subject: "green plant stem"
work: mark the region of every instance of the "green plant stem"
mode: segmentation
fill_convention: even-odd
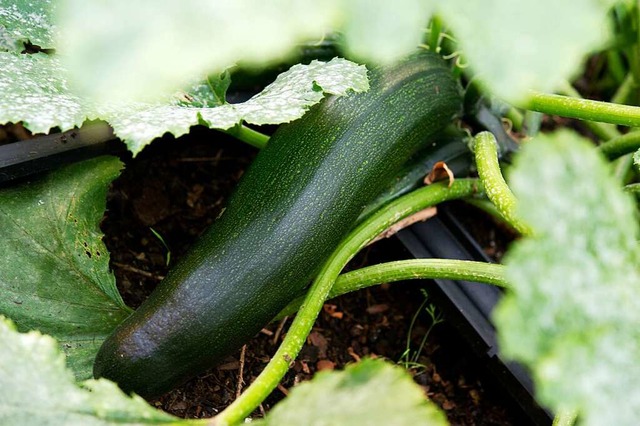
[[[490,132],[481,132],[474,139],[474,144],[475,158],[479,176],[484,186],[488,198],[493,203],[504,218],[512,227],[525,236],[533,234],[531,229],[519,220],[516,211],[517,200],[509,188],[504,179],[500,170],[497,152],[498,146],[495,137]]]
[[[622,136],[615,126],[608,124],[589,121],[584,122],[596,136],[602,140],[607,141],[602,145],[605,145]],[[629,155],[628,157],[618,158],[614,163],[614,174],[620,181],[624,183],[628,175],[632,165],[632,160]],[[579,98],[580,94],[567,82],[563,86],[563,91],[571,96]],[[631,77],[630,81],[635,84],[633,77],[630,73],[629,76]],[[619,146],[620,142],[614,144]],[[606,150],[612,148],[603,148]]]
[[[614,171],[614,176],[623,184],[628,183],[628,179],[632,173],[633,161],[633,154],[629,153],[622,156],[613,161]]]
[[[621,85],[618,88],[616,92],[611,99],[611,102],[618,104],[623,104],[627,102],[633,90],[635,90],[637,87],[633,73],[628,73]]]
[[[556,415],[553,421],[552,426],[573,426],[577,418],[577,412],[572,410],[560,410]]]
[[[533,137],[537,135],[540,131],[541,126],[543,118],[543,114],[534,111],[526,110],[523,119],[523,124],[525,135],[529,137]]]
[[[601,140],[606,141],[616,137],[620,136],[620,132],[616,128],[614,125],[592,121],[585,121],[585,125]],[[565,81],[561,87],[561,92],[571,97],[578,99],[582,99],[581,95],[569,82]]]
[[[640,130],[636,130],[612,139],[598,146],[598,148],[609,160],[613,160],[627,154],[632,153],[640,149]]]
[[[629,77],[626,72],[624,64],[620,55],[619,51],[612,49],[608,49],[606,53],[608,68],[616,83],[620,84],[622,81],[624,85],[625,78]]]
[[[429,37],[429,48],[432,52],[439,53],[440,35],[442,31],[442,21],[436,14],[431,21],[431,27]]]
[[[282,343],[270,362],[252,384],[229,406],[214,419],[215,426],[230,425],[242,422],[268,395],[277,385],[286,373],[305,341],[335,281],[343,268],[354,255],[378,235],[400,220],[426,208],[448,200],[467,197],[479,191],[479,182],[474,179],[462,179],[454,181],[450,188],[446,183],[438,183],[419,189],[388,204],[358,226],[343,240],[324,265],[310,289],[300,309]]]
[[[512,106],[511,105],[504,115],[507,119],[511,121],[512,126],[513,130],[520,132],[524,123],[524,116],[519,110]]]
[[[259,149],[263,149],[267,144],[269,140],[269,136],[250,128],[243,124],[241,124],[225,131],[225,132],[246,143]]]
[[[640,183],[635,183],[627,185],[623,188],[625,192],[629,193],[636,194],[640,195]]]
[[[559,95],[530,92],[530,98],[528,102],[524,107],[538,112],[583,120],[600,122],[633,127],[640,127],[640,107],[631,106],[577,98]]]
[[[640,43],[640,33],[639,29],[640,23],[640,9],[635,2],[633,6],[632,17],[632,24],[634,31],[636,34],[636,39],[634,44],[627,47],[625,51],[628,60],[629,66],[633,79],[636,84],[640,83],[640,56],[638,52],[638,47]]]
[[[464,280],[494,285],[507,288],[508,284],[504,277],[504,269],[503,265],[481,262],[445,259],[412,259],[384,263],[362,268],[340,275],[335,282],[328,295],[327,300],[348,293],[384,283],[418,279],[441,279]],[[273,321],[294,314],[304,302],[304,295],[292,301]]]

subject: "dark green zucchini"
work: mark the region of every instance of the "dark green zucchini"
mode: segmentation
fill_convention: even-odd
[[[297,121],[280,127],[243,177],[222,215],[174,268],[139,309],[120,325],[102,346],[95,361],[94,375],[114,380],[125,390],[149,397],[161,394],[191,377],[213,366],[249,340],[301,291],[356,221],[366,205],[385,189],[407,160],[439,131],[444,128],[461,109],[459,90],[446,63],[436,55],[425,52],[414,56],[391,68],[370,72],[371,88],[367,93],[326,99]]]

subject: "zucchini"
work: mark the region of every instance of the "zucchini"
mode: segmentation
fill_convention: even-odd
[[[147,300],[106,339],[95,358],[94,375],[114,380],[124,389],[148,397],[160,395],[219,362],[242,346],[301,292],[356,221],[366,205],[385,189],[407,160],[461,111],[461,100],[458,86],[445,62],[435,54],[423,51],[390,68],[371,72],[369,92],[345,97],[330,97],[314,107],[303,118],[279,128],[242,178],[221,217],[204,233],[186,256],[178,262]]]

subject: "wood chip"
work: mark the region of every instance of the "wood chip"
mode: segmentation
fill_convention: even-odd
[[[280,322],[277,328],[272,340],[272,344],[277,344],[278,340],[280,337],[283,329],[288,319],[288,316],[285,316]]]
[[[312,331],[309,335],[307,339],[310,344],[318,348],[318,357],[322,359],[322,358],[326,358],[327,354],[328,342],[326,338],[320,333],[316,331]]]
[[[243,378],[245,361],[245,357],[247,345],[243,345],[241,351],[239,363],[239,369],[237,385],[236,390],[236,399],[239,398],[242,392],[243,385],[244,383]]]
[[[186,410],[187,406],[186,402],[182,401],[176,403],[171,406],[172,409],[177,410],[183,411]]]
[[[359,355],[355,353],[354,349],[352,347],[348,347],[348,349],[347,350],[349,355],[357,362],[358,362],[362,359],[361,358]]]
[[[445,400],[442,405],[442,408],[446,411],[448,411],[454,409],[456,406],[457,405],[453,402],[449,400]]]
[[[236,360],[229,362],[216,367],[220,370],[225,371],[238,370],[240,367],[240,362]]]
[[[319,360],[316,365],[316,369],[319,371],[328,370],[334,370],[335,366],[335,363],[331,361],[327,360]]]
[[[324,312],[331,316],[332,318],[341,319],[342,319],[344,314],[341,312],[337,310],[337,305],[328,304],[324,304],[323,307]]]
[[[377,314],[385,312],[390,308],[387,304],[375,304],[370,306],[366,309],[366,310],[368,314]]]
[[[265,328],[262,328],[260,332],[260,333],[264,334],[268,336],[273,336],[274,333],[272,331]]]
[[[415,223],[424,221],[430,218],[435,216],[437,213],[437,209],[434,205],[434,207],[429,207],[414,214],[398,222],[383,232],[370,242],[369,245],[374,243],[382,239],[391,237],[401,230],[405,228],[410,226]]]
[[[285,396],[288,396],[289,392],[283,385],[279,383],[277,386],[277,389],[281,391]]]

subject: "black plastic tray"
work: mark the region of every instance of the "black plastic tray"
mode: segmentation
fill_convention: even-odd
[[[105,123],[98,122],[81,128],[61,133],[35,137],[31,139],[0,145],[0,184],[50,170],[63,165],[104,154],[114,154],[124,152],[124,146],[115,139],[111,128]]]
[[[549,425],[552,421],[552,415],[537,404],[533,396],[533,383],[524,368],[519,364],[505,361],[500,357],[497,346],[495,331],[490,319],[491,312],[502,295],[501,289],[493,286],[465,281],[435,279],[436,291],[428,292],[447,315],[447,319],[469,343],[476,356],[480,357],[495,378],[513,398],[515,402],[531,420],[535,425]],[[415,258],[440,258],[470,260],[489,262],[490,260],[445,204],[439,207],[437,216],[424,222],[418,223],[398,233],[398,238]]]

